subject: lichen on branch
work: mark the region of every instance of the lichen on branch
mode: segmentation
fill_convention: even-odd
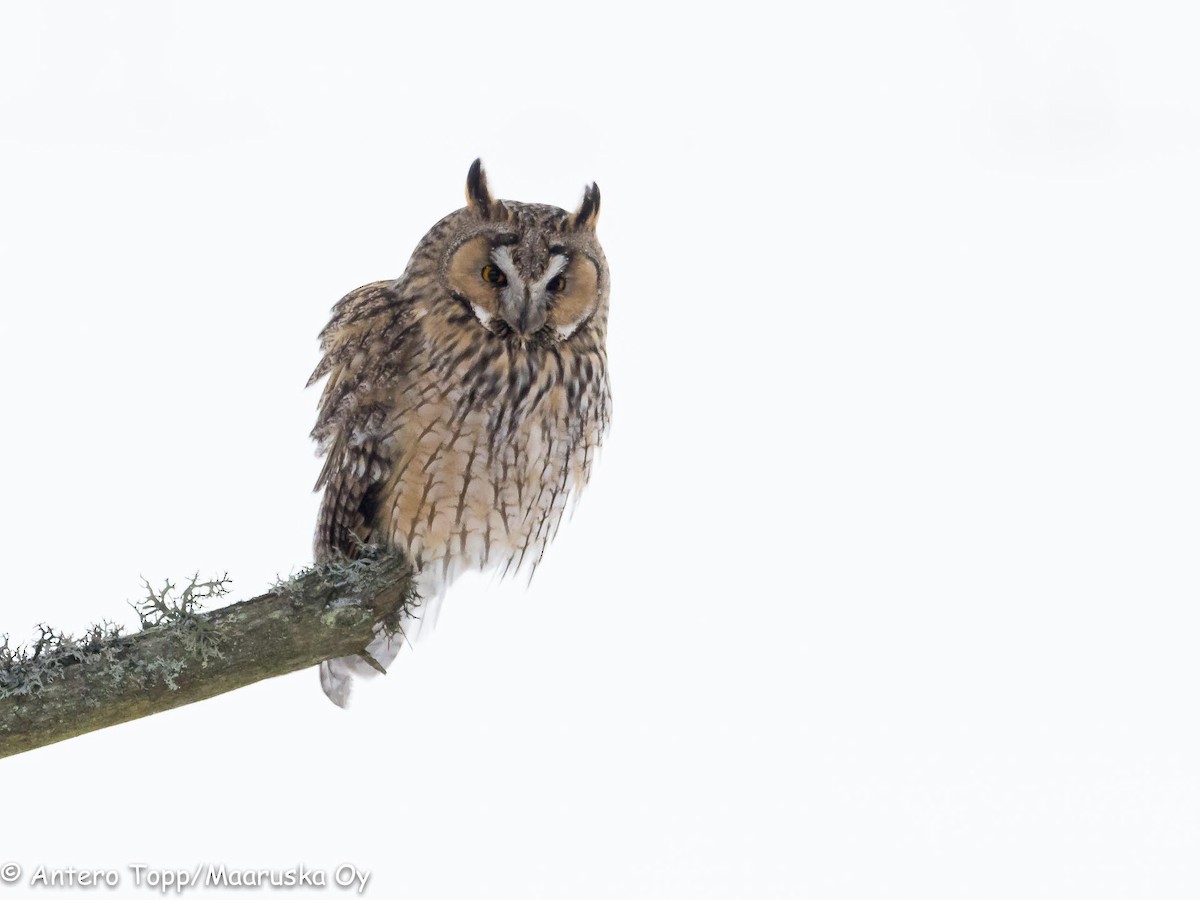
[[[259,681],[363,650],[378,630],[398,631],[404,615],[418,605],[410,569],[402,556],[374,547],[361,547],[356,559],[337,559],[304,569],[257,598],[206,612],[203,604],[228,594],[228,576],[201,581],[197,573],[181,587],[169,581],[157,590],[146,581],[144,598],[134,604],[143,630],[130,634],[108,621],[90,627],[78,637],[40,625],[37,637],[27,645],[13,647],[6,634],[0,642],[0,757],[206,698]]]

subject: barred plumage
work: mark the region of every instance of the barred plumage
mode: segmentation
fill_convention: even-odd
[[[584,484],[608,423],[610,402],[605,350],[609,271],[594,231],[600,193],[592,184],[575,214],[551,206],[492,200],[478,159],[468,175],[468,206],[440,220],[419,243],[401,279],[365,285],[340,300],[320,338],[324,356],[308,383],[327,377],[313,434],[327,458],[316,488],[325,490],[315,539],[316,558],[355,553],[361,543],[380,543],[401,549],[419,570],[420,618],[403,623],[409,639],[436,616],[443,589],[463,569],[501,566],[505,573],[534,568],[559,525],[567,500]],[[345,706],[352,674],[375,674],[363,660],[350,657],[323,663],[321,682],[332,701]],[[367,651],[386,667],[400,643],[381,634]]]

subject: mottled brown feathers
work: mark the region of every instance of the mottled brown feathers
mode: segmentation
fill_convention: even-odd
[[[321,338],[323,356],[309,383],[326,378],[313,435],[327,459],[316,487],[324,491],[315,544],[317,558],[354,551],[360,542],[381,542],[400,548],[422,570],[426,590],[438,590],[463,568],[501,565],[506,571],[535,565],[557,528],[569,496],[583,486],[608,423],[610,404],[605,349],[608,288],[607,266],[593,230],[600,197],[593,184],[574,216],[557,207],[493,200],[478,160],[467,175],[468,206],[439,221],[419,244],[400,280],[375,282],[351,292],[336,305]],[[503,268],[503,286],[482,279],[483,266]]]

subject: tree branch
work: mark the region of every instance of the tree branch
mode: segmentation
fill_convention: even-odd
[[[330,658],[361,653],[379,626],[397,631],[403,615],[417,604],[410,570],[401,557],[367,548],[361,559],[337,561],[313,567],[256,598],[205,613],[197,611],[200,598],[225,594],[226,579],[202,583],[193,578],[176,600],[173,584],[150,594],[138,608],[145,630],[128,636],[112,625],[95,626],[80,639],[40,627],[41,635],[31,648],[12,651],[5,639],[0,648],[0,758],[201,700],[265,679],[313,666]]]

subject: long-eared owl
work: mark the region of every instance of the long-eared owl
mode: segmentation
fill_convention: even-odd
[[[610,399],[605,346],[609,285],[608,267],[595,233],[600,191],[591,184],[574,214],[553,206],[492,199],[479,159],[467,173],[467,206],[444,217],[421,239],[401,277],[362,286],[339,301],[320,337],[323,356],[308,384],[326,378],[313,435],[326,459],[316,487],[324,490],[315,538],[316,559],[355,554],[364,543],[399,548],[415,568],[422,604],[396,637],[380,632],[367,650],[383,667],[392,661],[403,640],[433,625],[445,587],[464,569],[499,566],[507,573],[533,569],[555,534],[569,498],[584,485],[609,421]],[[373,675],[375,670],[359,657],[344,657],[321,664],[321,686],[333,702],[346,706],[353,675]]]

